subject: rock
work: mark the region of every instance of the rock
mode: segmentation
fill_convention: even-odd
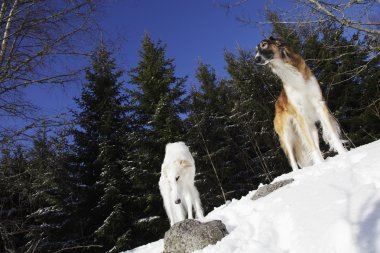
[[[189,253],[203,248],[211,244],[215,244],[228,234],[228,232],[224,224],[219,220],[215,220],[205,223],[201,223],[200,221],[188,219],[177,223],[172,226],[165,234],[164,241],[164,253]]]
[[[273,183],[266,185],[263,186],[258,189],[252,198],[252,200],[256,200],[260,198],[264,197],[274,191],[284,186],[293,182],[295,180],[293,179],[288,179],[284,180]]]

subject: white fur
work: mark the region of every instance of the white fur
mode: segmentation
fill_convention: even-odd
[[[175,223],[185,219],[185,209],[187,214],[188,219],[193,219],[193,206],[194,206],[196,217],[201,218],[203,217],[203,213],[198,191],[194,185],[195,169],[195,162],[187,146],[183,142],[167,143],[165,157],[162,165],[161,176],[159,182],[159,186],[166,212],[170,221],[171,226]],[[174,203],[179,200],[180,200],[180,203]],[[175,179],[179,176],[178,180]]]
[[[288,133],[285,139],[285,146],[289,147],[289,160],[293,170],[298,169],[294,155],[291,147],[295,143],[297,136],[301,136],[302,146],[302,161],[297,161],[299,166],[311,165],[311,163],[319,163],[323,161],[323,157],[319,148],[319,144],[318,131],[315,124],[319,122],[322,124],[324,140],[329,143],[330,147],[340,153],[345,153],[346,151],[342,144],[340,137],[340,130],[338,124],[330,113],[325,114],[328,110],[324,100],[322,94],[319,84],[313,74],[309,80],[305,80],[301,73],[293,66],[278,59],[273,59],[268,63],[274,73],[278,75],[283,82],[283,86],[290,102],[297,110],[304,120],[307,130],[306,136],[301,133],[299,122],[293,121],[286,123],[292,125],[287,127],[294,133]],[[307,141],[308,139],[312,139],[311,144]]]

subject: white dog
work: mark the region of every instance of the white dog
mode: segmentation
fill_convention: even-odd
[[[170,221],[171,226],[175,223],[185,219],[184,209],[186,209],[188,219],[193,219],[193,206],[194,206],[196,217],[200,218],[204,217],[198,192],[194,185],[195,169],[195,165],[194,160],[187,146],[182,142],[177,142],[175,143],[170,143],[166,145],[166,154],[162,165],[161,176],[159,182],[159,186],[161,194],[162,195],[165,209]]]

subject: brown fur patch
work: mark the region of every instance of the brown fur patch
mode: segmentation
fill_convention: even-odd
[[[288,110],[288,99],[286,93],[284,89],[283,88],[277,100],[275,105],[275,109],[276,115],[279,113],[281,113]]]
[[[192,167],[192,164],[187,160],[177,160],[177,161],[182,168],[185,168]]]
[[[283,150],[289,160],[289,151],[284,144],[284,139],[285,131],[292,131],[284,128],[288,125],[290,120],[294,120],[299,127],[301,132],[302,132],[302,136],[307,143],[310,148],[313,149],[314,145],[312,138],[309,133],[306,125],[305,120],[302,115],[298,113],[296,109],[289,101],[286,93],[283,88],[276,102],[275,107],[275,112],[274,125],[275,131],[279,137],[280,143]],[[298,133],[296,133],[295,142],[293,146],[291,151],[295,153],[296,160],[299,161],[301,154],[302,141]]]
[[[310,69],[302,57],[296,53],[291,49],[287,47],[285,47],[282,49],[283,53],[281,55],[285,63],[287,63],[295,67],[301,73],[305,80],[309,80],[311,78],[312,74],[311,70]]]
[[[284,138],[286,129],[287,121],[292,117],[293,109],[290,103],[288,103],[288,99],[285,90],[283,89],[280,94],[276,102],[275,106],[275,110],[274,127],[275,131],[279,137],[279,139],[281,147],[285,154],[288,159],[290,159],[289,154],[292,151],[287,149]]]
[[[275,107],[275,112],[274,125],[276,133],[281,137],[284,133],[284,128],[286,124],[287,121],[291,118],[295,118],[296,116],[296,112],[294,107],[290,102],[289,104],[288,98],[284,89],[283,88],[276,102]]]

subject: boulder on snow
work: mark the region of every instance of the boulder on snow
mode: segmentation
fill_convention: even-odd
[[[224,224],[219,220],[215,220],[205,223],[201,223],[200,221],[188,219],[177,223],[172,226],[165,234],[164,241],[164,253],[189,253],[203,248],[211,244],[215,244],[228,234],[228,232]]]
[[[252,200],[256,200],[258,199],[266,196],[272,192],[284,186],[293,182],[295,180],[291,178],[292,179],[288,179],[265,185],[259,188],[255,193],[252,198]]]

